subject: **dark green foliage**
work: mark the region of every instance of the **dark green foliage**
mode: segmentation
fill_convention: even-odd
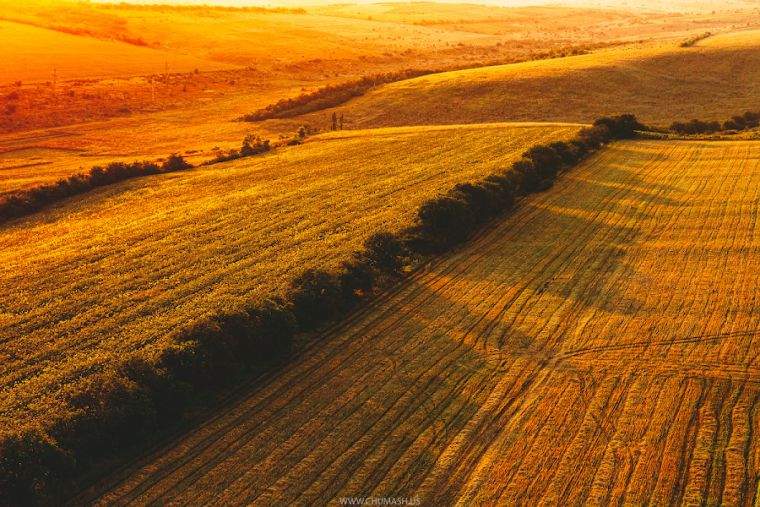
[[[70,479],[70,474],[74,464],[73,458],[67,453],[49,436],[36,429],[31,429],[18,434],[3,435],[0,439],[0,503],[4,505],[33,505],[50,502],[50,484],[62,482]]]
[[[292,310],[301,329],[306,330],[314,330],[320,325],[338,316],[342,307],[342,298],[343,294],[338,276],[323,270],[311,269],[301,274],[292,281],[288,297],[292,305]]]
[[[670,126],[670,130],[679,134],[684,134],[691,135],[695,134],[712,133],[721,130],[721,125],[718,121],[705,122],[695,119],[688,122],[675,122]]]
[[[741,115],[734,116],[731,120],[727,120],[723,125],[724,130],[733,130],[738,131],[755,128],[760,125],[760,113],[748,111]]]
[[[473,230],[476,220],[468,202],[458,195],[445,195],[423,202],[418,211],[418,216],[423,234],[434,249],[441,249],[461,242],[468,238]]]
[[[171,154],[167,159],[162,165],[162,170],[165,172],[170,172],[183,170],[187,169],[192,168],[192,165],[186,162],[182,156],[177,154]]]
[[[635,137],[636,131],[645,130],[645,127],[638,121],[634,115],[626,114],[610,117],[603,117],[596,120],[592,126],[597,127],[603,126],[607,128],[611,139],[631,139]]]
[[[709,134],[721,131],[738,131],[750,129],[760,126],[760,113],[756,112],[748,111],[743,114],[734,116],[731,119],[721,123],[717,121],[705,121],[694,119],[687,122],[675,122],[670,125],[669,130],[680,135],[688,135]]]
[[[364,257],[367,261],[368,265],[377,273],[386,274],[396,274],[400,272],[403,264],[403,260],[407,253],[405,248],[396,236],[387,232],[381,232],[371,235],[364,243]]]
[[[249,135],[245,137],[239,153],[241,157],[246,157],[261,154],[270,151],[270,141],[267,139],[263,139],[257,135]]]

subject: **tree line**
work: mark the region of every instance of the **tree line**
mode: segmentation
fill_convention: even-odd
[[[166,159],[161,165],[151,162],[137,161],[131,163],[117,162],[110,163],[105,166],[95,166],[86,173],[73,175],[59,180],[54,183],[42,185],[25,190],[15,192],[3,198],[0,202],[0,222],[24,216],[40,210],[55,202],[90,191],[95,188],[114,184],[132,178],[184,170],[192,167],[181,155],[173,154]]]
[[[296,97],[283,99],[242,117],[242,121],[253,122],[279,118],[289,118],[332,107],[342,104],[355,97],[362,95],[372,88],[380,85],[433,73],[439,71],[428,69],[407,69],[399,71],[367,75],[360,78],[333,85],[327,85],[309,93],[303,93]]]
[[[735,115],[730,119],[723,122],[715,121],[705,121],[697,119],[693,119],[687,122],[675,122],[670,125],[669,130],[675,133],[683,135],[687,135],[708,134],[723,131],[741,131],[756,128],[760,125],[760,112],[747,111],[740,115]]]
[[[402,279],[402,267],[428,255],[444,252],[467,240],[479,226],[514,208],[517,198],[552,187],[559,173],[574,166],[612,140],[632,138],[642,127],[632,114],[598,119],[591,127],[581,129],[575,139],[534,146],[509,168],[474,182],[458,184],[444,194],[424,202],[417,211],[416,224],[397,233],[379,232],[366,239],[362,250],[354,253],[337,271],[309,270],[294,278],[284,296],[253,301],[246,306],[214,315],[175,331],[167,338],[170,345],[151,355],[134,353],[112,369],[95,374],[79,392],[69,394],[66,402],[74,409],[45,429],[33,426],[22,431],[0,435],[0,496],[11,503],[49,502],[67,492],[81,474],[103,459],[116,456],[118,451],[145,444],[159,429],[173,426],[206,394],[213,394],[248,375],[281,365],[292,355],[296,333],[315,331],[329,322],[337,320],[377,293]]]

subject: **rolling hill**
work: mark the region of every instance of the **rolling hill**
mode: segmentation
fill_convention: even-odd
[[[760,29],[718,35],[707,39],[690,48],[682,48],[674,41],[630,45],[596,51],[591,54],[442,73],[384,85],[339,108],[352,127],[364,128],[381,126],[501,121],[560,121],[583,122],[604,115],[629,111],[648,124],[668,124],[677,119],[724,119],[734,113],[757,109],[760,95]],[[323,126],[329,112],[305,117],[307,121]]]
[[[101,505],[127,502],[309,504],[350,497],[404,497],[435,505],[459,503],[642,504],[692,503],[750,505],[757,503],[760,370],[757,359],[760,244],[755,233],[760,179],[760,145],[755,142],[635,142],[616,143],[563,177],[562,184],[525,202],[520,210],[469,245],[420,271],[397,291],[356,316],[289,367],[191,433],[125,471],[121,480],[86,497]]]

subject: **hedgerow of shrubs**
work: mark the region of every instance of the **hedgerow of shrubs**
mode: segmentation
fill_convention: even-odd
[[[445,251],[468,239],[480,225],[512,208],[517,197],[549,187],[559,174],[611,140],[631,138],[641,126],[631,115],[600,119],[590,128],[582,129],[574,140],[533,147],[508,169],[475,182],[459,184],[446,193],[420,205],[415,226],[395,234],[380,232],[368,238],[361,249],[337,271],[308,270],[293,280],[285,298],[253,302],[246,308],[220,313],[173,332],[165,346],[152,354],[128,356],[119,366],[95,375],[87,385],[66,399],[71,411],[44,431],[33,426],[22,432],[0,434],[0,498],[12,504],[49,502],[63,494],[80,475],[98,461],[148,441],[158,432],[180,421],[186,411],[247,374],[276,366],[291,357],[295,333],[312,330],[339,318],[372,293],[400,279],[404,264],[427,253]]]
[[[88,173],[73,175],[51,184],[44,185],[10,194],[0,201],[0,222],[27,215],[66,198],[81,194],[93,189],[137,177],[184,170],[192,167],[179,155],[173,154],[160,166],[151,162],[135,162],[129,163],[117,162],[111,163],[103,167],[99,166],[93,167]]]
[[[712,36],[712,32],[706,32],[695,36],[684,41],[680,45],[680,47],[685,48],[693,47],[698,42]]]

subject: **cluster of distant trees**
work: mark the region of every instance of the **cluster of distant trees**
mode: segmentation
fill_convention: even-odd
[[[511,210],[518,197],[551,187],[559,173],[575,165],[611,140],[631,138],[642,127],[632,114],[598,119],[591,127],[582,129],[573,140],[534,146],[510,167],[477,181],[457,185],[448,192],[425,202],[418,208],[416,225],[397,233],[380,232],[369,237],[362,248],[336,271],[308,270],[293,279],[284,297],[256,301],[236,310],[225,310],[168,335],[168,345],[155,355],[126,357],[116,369],[97,374],[84,390],[71,394],[68,402],[77,407],[76,414],[45,431],[32,427],[18,433],[7,433],[0,437],[0,497],[12,504],[48,502],[91,463],[149,438],[158,429],[176,421],[205,394],[230,384],[245,374],[278,365],[290,356],[296,333],[315,329],[342,316],[377,291],[401,279],[403,266],[427,254],[444,251],[468,239],[478,227],[497,215]],[[90,178],[96,179],[112,173],[103,169]],[[170,167],[185,167],[176,156]]]
[[[734,116],[730,119],[723,122],[713,121],[705,121],[694,119],[687,122],[675,122],[671,124],[670,130],[676,133],[684,135],[691,135],[711,133],[722,131],[740,131],[760,127],[760,113],[756,112],[748,111],[743,114]]]
[[[27,215],[48,206],[53,203],[91,190],[95,188],[113,184],[118,182],[137,177],[184,170],[192,167],[181,155],[173,154],[160,165],[150,162],[134,162],[130,163],[114,162],[103,167],[95,166],[88,173],[74,175],[61,179],[54,183],[42,185],[33,188],[12,193],[0,199],[0,222]]]
[[[257,135],[251,134],[245,137],[239,150],[228,150],[230,151],[220,153],[212,159],[202,165],[207,165],[234,160],[265,153],[271,150],[270,140],[264,139]]]

